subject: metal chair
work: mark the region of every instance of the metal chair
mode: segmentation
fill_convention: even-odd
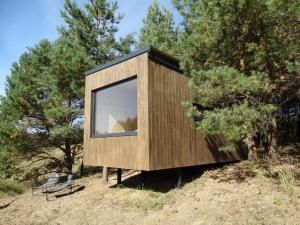
[[[32,195],[34,195],[34,190],[39,189],[43,190],[42,191],[43,196],[44,195],[44,191],[48,188],[53,187],[58,183],[59,179],[59,175],[56,173],[51,173],[47,181],[43,184],[39,186],[32,186]]]

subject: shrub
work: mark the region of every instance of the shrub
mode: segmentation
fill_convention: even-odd
[[[24,187],[23,185],[19,183],[14,180],[10,179],[0,179],[0,196],[3,195],[10,195],[19,194],[23,193],[24,189]]]

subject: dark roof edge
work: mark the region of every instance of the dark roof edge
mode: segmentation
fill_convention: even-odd
[[[179,66],[179,62],[177,59],[150,46],[148,46],[137,50],[133,52],[115,59],[104,64],[98,66],[85,72],[84,75],[87,76],[94,73],[117,64],[130,59],[137,56],[148,52],[149,54],[149,58],[157,62],[177,71],[178,72],[183,73]]]
[[[98,66],[85,72],[84,75],[86,76],[96,72],[112,66],[137,56],[150,51],[151,49],[151,47],[149,45],[148,47],[142,48],[135,51],[126,55],[119,57],[114,60],[108,62],[104,64]]]
[[[149,58],[154,61],[173,70],[182,74],[183,74],[183,70],[180,69],[179,61],[178,59],[159,50],[151,47],[151,49],[148,54]]]

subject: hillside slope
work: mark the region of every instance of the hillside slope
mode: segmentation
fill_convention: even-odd
[[[115,175],[110,175],[110,180],[105,186],[98,175],[76,180],[75,192],[68,195],[51,196],[48,203],[43,196],[36,196],[32,197],[29,191],[22,195],[7,208],[0,210],[0,224],[73,224],[181,224],[231,224],[241,225],[260,224],[300,224],[300,189],[296,186],[293,194],[284,192],[277,176],[278,167],[272,167],[262,164],[253,165],[245,161],[205,171],[201,176],[188,182],[180,189],[172,188],[173,183],[168,187],[157,190],[157,186],[164,187],[159,183],[171,174],[158,174],[148,177],[145,187],[141,186],[139,173],[130,171],[123,176],[125,186],[115,187],[116,179]],[[299,167],[294,165],[295,177],[299,176]],[[154,183],[158,186],[148,185]]]

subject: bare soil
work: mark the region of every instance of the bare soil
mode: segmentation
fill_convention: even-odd
[[[75,191],[51,195],[48,203],[44,196],[32,196],[30,191],[21,195],[7,207],[0,210],[0,225],[49,224],[68,224],[72,225],[81,224],[155,224],[171,225],[175,224],[182,225],[186,224],[201,225],[215,224],[242,225],[256,225],[260,224],[269,225],[283,224],[296,225],[300,224],[300,215],[299,166],[293,165],[296,181],[293,194],[285,192],[278,177],[278,166],[264,163],[254,164],[245,161],[237,163],[215,167],[194,167],[184,171],[185,182],[182,188],[175,188],[176,180],[175,170],[155,172],[146,175],[146,181],[143,186],[140,173],[136,171],[127,171],[123,176],[123,185],[116,186],[116,175],[111,173],[108,184],[102,184],[100,174],[75,180]],[[0,199],[0,203],[10,200],[8,199]]]

